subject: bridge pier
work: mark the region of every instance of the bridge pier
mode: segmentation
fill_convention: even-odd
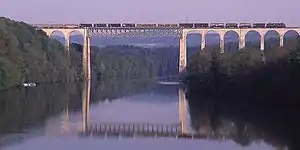
[[[187,62],[186,58],[187,60],[186,56],[187,58],[186,53],[186,34],[182,33],[184,34],[181,34],[180,39],[180,43],[179,58],[179,73],[182,73],[186,67]]]
[[[68,54],[69,54],[70,50],[70,36],[68,33],[65,37],[65,48]]]
[[[284,45],[284,35],[280,34],[280,47],[283,47]]]
[[[201,48],[201,50],[204,50],[205,46],[205,39],[202,34]]]
[[[224,38],[220,38],[220,52],[223,53],[225,52],[225,43]]]
[[[245,37],[240,37],[239,40],[239,49],[240,51],[243,47],[244,49],[246,45],[245,46],[246,42],[245,44],[246,40],[245,42]]]
[[[261,37],[260,46],[260,50],[264,51],[262,50],[264,50],[264,45],[265,39],[262,35]]]
[[[206,43],[205,45],[206,42],[206,38],[205,40],[206,34],[205,33],[201,33],[201,50],[204,50]]]
[[[84,36],[83,53],[83,58],[82,62],[83,60],[82,66],[83,64],[83,70],[84,76],[86,80],[90,80],[91,78],[91,72],[90,59],[91,51],[90,47],[91,48],[90,44],[91,38],[88,34],[88,30],[86,28],[84,31]]]

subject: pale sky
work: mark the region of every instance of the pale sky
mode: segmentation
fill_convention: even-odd
[[[300,26],[299,10],[300,6],[300,0],[0,0],[0,15],[29,23],[77,23],[84,22],[101,23],[124,22],[147,23],[166,23],[189,22],[279,22],[283,22],[290,26]]]

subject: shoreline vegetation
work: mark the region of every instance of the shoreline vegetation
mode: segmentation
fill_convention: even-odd
[[[300,58],[300,37],[296,37],[285,43],[290,43],[284,47],[269,47],[262,51],[257,49],[248,48],[238,51],[231,51],[221,54],[219,47],[208,47],[202,51],[198,51],[190,60],[185,71],[181,76],[181,78],[191,91],[195,90],[202,91],[203,96],[207,96],[228,97],[240,95],[255,96],[267,96],[266,93],[278,94],[278,90],[280,94],[287,92],[292,92],[296,90],[300,81]]]
[[[263,52],[257,49],[252,49],[246,48],[240,51],[234,51],[221,54],[218,47],[210,48],[198,52],[189,63],[182,77],[187,88],[187,92],[186,96],[189,103],[191,114],[199,114],[193,116],[195,121],[202,113],[207,114],[213,119],[209,121],[214,130],[222,126],[221,122],[225,119],[234,122],[244,122],[240,126],[241,131],[240,136],[239,143],[244,146],[251,144],[256,139],[260,137],[272,145],[279,145],[283,147],[287,146],[290,149],[297,149],[300,132],[299,128],[300,122],[298,115],[300,112],[298,103],[300,96],[299,88],[300,82],[300,37],[295,37],[294,39],[290,39],[284,47],[266,47]],[[200,120],[192,123],[195,129],[201,127]],[[243,131],[249,126],[253,126],[257,129],[250,131]]]

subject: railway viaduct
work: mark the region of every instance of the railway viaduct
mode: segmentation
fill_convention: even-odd
[[[202,50],[204,48],[206,43],[205,38],[209,32],[213,31],[219,34],[220,38],[220,46],[224,53],[224,38],[227,33],[231,31],[235,32],[239,38],[239,47],[240,49],[244,47],[246,42],[245,40],[248,33],[252,31],[256,31],[260,36],[260,42],[261,50],[265,49],[264,48],[265,35],[271,31],[275,31],[278,33],[280,40],[280,46],[283,46],[285,34],[291,31],[295,31],[299,36],[300,32],[300,27],[273,28],[196,28],[168,27],[151,27],[147,28],[139,27],[92,27],[64,28],[52,28],[38,27],[34,26],[39,30],[43,30],[49,37],[56,31],[62,32],[65,38],[65,42],[66,50],[70,51],[69,50],[70,40],[70,34],[73,32],[78,32],[82,34],[84,38],[83,49],[83,69],[86,79],[91,79],[90,54],[91,53],[90,46],[91,37],[94,36],[117,37],[117,36],[138,37],[172,37],[170,36],[180,37],[180,49],[179,72],[182,72],[185,68],[187,64],[186,52],[187,44],[187,35],[190,33],[198,33],[202,35],[202,41],[200,41]]]

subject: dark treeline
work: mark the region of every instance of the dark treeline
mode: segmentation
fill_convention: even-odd
[[[249,122],[259,129],[259,133],[252,133],[261,136],[265,131],[269,133],[270,137],[261,137],[266,140],[271,137],[284,139],[284,144],[293,149],[297,149],[297,143],[299,139],[300,130],[297,128],[300,124],[298,117],[299,111],[297,104],[300,97],[299,89],[300,79],[300,67],[299,63],[300,49],[300,43],[299,38],[286,40],[284,49],[277,46],[273,46],[275,41],[266,44],[263,52],[254,47],[250,48],[246,48],[241,51],[232,51],[222,54],[220,53],[218,48],[209,48],[196,54],[188,65],[185,75],[185,84],[187,82],[189,103],[196,111],[201,111],[202,106],[206,103],[210,104],[209,110],[212,115],[217,115],[224,114],[227,119],[235,120],[240,118],[244,122],[243,126]]]
[[[128,47],[124,46],[117,46],[113,47],[106,47],[102,48],[96,47],[91,47],[91,59],[92,79],[95,80],[114,79],[118,78],[129,79],[153,79],[156,77],[157,71],[156,67],[153,61],[150,60],[147,55],[144,54],[145,51],[138,51],[133,48]],[[76,70],[77,70],[78,74],[82,73],[82,45],[78,44],[71,44],[70,51],[70,55],[71,63]]]
[[[220,52],[220,47],[208,47],[201,51],[199,51],[194,55],[192,57],[183,76],[190,87],[194,86],[198,88],[202,88],[207,89],[211,88],[214,89],[213,94],[217,88],[219,92],[223,91],[223,86],[234,85],[245,77],[249,80],[249,78],[253,78],[258,79],[258,77],[271,79],[272,81],[271,77],[278,77],[278,71],[282,72],[285,74],[289,74],[291,73],[286,71],[294,70],[298,69],[291,67],[299,67],[295,66],[296,62],[298,48],[297,48],[299,44],[298,39],[291,39],[285,43],[290,43],[285,48],[281,48],[270,46],[275,43],[267,43],[264,52],[254,47],[256,46],[245,48],[239,51],[237,50],[229,50],[223,54]],[[274,74],[269,70],[275,71]],[[285,71],[283,70],[283,69],[290,69]],[[249,82],[253,83],[253,81]]]
[[[155,78],[173,76],[178,76],[178,63],[179,49],[176,47],[150,48],[146,48],[124,45],[120,46],[109,46],[101,48],[97,47],[92,47],[92,56],[91,58],[93,74],[94,79],[109,78],[119,77],[124,78],[137,78],[144,77]],[[71,61],[75,64],[81,64],[82,45],[78,44],[71,44]],[[82,69],[79,65],[77,71],[79,71]]]

